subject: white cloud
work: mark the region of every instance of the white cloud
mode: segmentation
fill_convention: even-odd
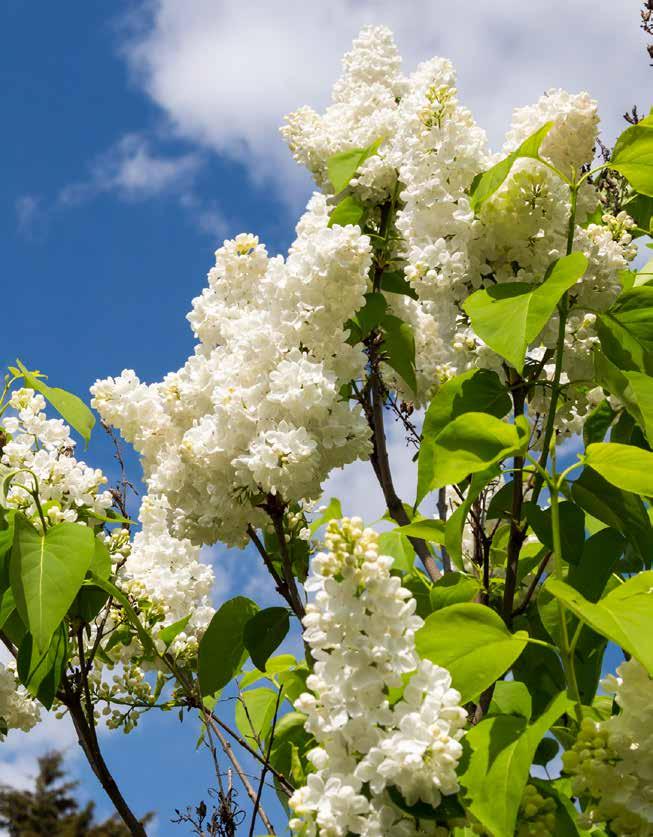
[[[89,176],[85,180],[65,186],[59,193],[58,200],[62,206],[73,206],[84,202],[102,193],[113,192],[127,200],[139,200],[148,199],[170,191],[186,193],[192,187],[194,179],[202,163],[202,156],[196,152],[173,156],[165,156],[152,151],[150,142],[143,135],[132,133],[125,135],[91,164]]]
[[[16,216],[19,232],[27,237],[31,237],[34,232],[36,222],[40,214],[41,202],[40,196],[30,194],[26,194],[19,197],[15,203]]]
[[[407,69],[435,53],[452,58],[457,68],[463,101],[469,105],[495,145],[499,145],[514,106],[527,104],[551,86],[589,90],[600,102],[606,136],[611,139],[621,128],[620,115],[638,99],[640,104],[650,88],[651,74],[645,51],[646,38],[639,29],[639,0],[552,0],[524,3],[519,0],[482,0],[474,5],[456,0],[362,0],[333,0],[329,3],[283,0],[271,3],[260,0],[193,0],[152,0],[124,48],[135,78],[166,114],[175,133],[200,145],[243,162],[254,180],[272,177],[293,202],[308,189],[307,180],[294,165],[277,132],[284,114],[305,103],[322,108],[339,70],[340,59],[358,30],[367,23],[385,23],[393,27]]]
[[[33,237],[37,221],[43,225],[54,213],[77,208],[104,195],[112,195],[125,202],[139,202],[167,196],[175,200],[196,226],[216,240],[226,233],[227,224],[215,200],[208,201],[199,196],[196,186],[197,177],[206,161],[206,152],[197,150],[181,153],[162,153],[155,149],[152,140],[142,133],[127,133],[90,163],[86,177],[61,188],[53,201],[45,204],[41,196],[27,194],[20,197],[15,204],[18,229],[21,234],[29,238]]]

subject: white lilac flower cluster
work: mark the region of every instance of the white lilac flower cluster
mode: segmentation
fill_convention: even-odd
[[[75,442],[70,435],[70,429],[62,419],[47,419],[45,412],[46,403],[43,396],[31,389],[23,388],[12,392],[9,404],[15,414],[5,415],[0,423],[0,431],[3,441],[0,447],[0,476],[3,481],[11,476],[3,503],[9,508],[17,509],[27,516],[38,529],[42,524],[32,492],[38,493],[43,513],[49,525],[64,522],[77,522],[82,509],[89,515],[97,514],[102,520],[112,503],[111,492],[102,489],[107,481],[101,470],[91,468],[73,456]]]
[[[551,90],[534,104],[515,110],[501,156],[489,153],[485,134],[458,100],[452,64],[440,57],[425,62],[410,76],[401,75],[400,58],[390,32],[385,27],[364,28],[344,62],[344,71],[333,92],[333,102],[321,116],[305,107],[288,117],[283,133],[296,159],[310,170],[319,185],[328,192],[327,161],[332,154],[382,141],[378,153],[367,159],[349,187],[367,205],[370,215],[397,190],[396,227],[401,236],[392,254],[417,293],[419,300],[392,298],[396,312],[415,327],[419,402],[428,400],[442,380],[470,367],[500,368],[501,360],[474,335],[460,305],[471,292],[485,285],[508,281],[541,282],[550,263],[565,253],[570,206],[569,189],[555,172],[533,159],[518,159],[503,185],[475,216],[468,196],[475,176],[509,153],[547,122],[554,123],[541,144],[541,157],[570,178],[592,159],[598,128],[597,103],[585,93],[573,95],[561,90]],[[624,214],[604,217],[601,224],[582,225],[599,202],[595,187],[586,181],[579,193],[574,246],[589,258],[588,272],[570,292],[574,305],[566,327],[564,383],[587,378],[596,337],[593,315],[582,306],[605,309],[619,292],[619,273],[636,256],[630,233],[633,222]],[[589,405],[582,390],[567,385],[561,418],[564,431],[575,432]],[[557,324],[556,317],[531,348],[536,351],[555,347]],[[545,366],[544,373],[552,376],[553,367]],[[388,377],[401,390],[401,380]]]
[[[372,529],[364,529],[359,519],[329,522],[325,538],[326,551],[315,556],[306,588],[313,596],[306,609],[304,638],[315,660],[313,672],[307,679],[308,690],[294,704],[307,718],[305,726],[319,745],[307,754],[316,771],[308,775],[307,784],[295,792],[289,803],[295,815],[289,826],[295,834],[343,837],[349,833],[378,837],[448,833],[421,820],[419,833],[413,820],[392,803],[387,788],[397,791],[409,806],[421,801],[437,807],[443,796],[459,790],[456,773],[466,716],[447,670],[418,659],[413,636],[423,621],[415,615],[415,599],[390,572],[393,559],[379,554],[378,536]],[[394,705],[389,700],[390,689],[404,692]]]
[[[121,570],[121,586],[137,599],[143,596],[161,609],[161,627],[168,626],[190,616],[184,628],[175,638],[171,647],[173,653],[193,654],[197,652],[198,642],[215,612],[210,601],[215,576],[212,567],[200,561],[200,550],[188,540],[175,538],[170,535],[167,525],[167,508],[164,498],[147,495],[142,500],[139,518],[143,528],[134,536],[130,551]]]
[[[256,237],[241,234],[216,252],[216,266],[209,272],[207,289],[195,300],[188,318],[199,341],[194,354],[178,372],[168,374],[160,384],[144,385],[131,370],[93,385],[94,407],[142,453],[145,476],[151,493],[166,499],[172,533],[202,543],[244,544],[248,523],[260,527],[266,520],[259,506],[271,494],[290,500],[318,498],[321,484],[330,471],[369,453],[369,429],[359,408],[350,406],[340,393],[343,385],[363,375],[366,355],[346,342],[348,332],[343,326],[363,304],[371,261],[370,239],[356,227],[328,226],[329,210],[324,196],[314,195],[297,227],[297,237],[286,258],[269,256]]]
[[[0,664],[0,727],[4,730],[18,729],[27,732],[40,720],[40,708],[38,703],[31,698],[24,686],[20,685],[12,668]]]
[[[611,832],[621,837],[651,837],[653,833],[653,736],[650,731],[653,717],[653,681],[641,664],[633,658],[617,667],[617,676],[609,676],[601,683],[605,690],[613,695],[621,711],[604,721],[584,720],[575,745],[563,755],[564,770],[572,775],[574,793],[589,798],[590,802],[584,812],[585,828],[608,822]]]

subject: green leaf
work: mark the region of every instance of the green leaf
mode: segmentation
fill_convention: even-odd
[[[452,605],[431,614],[416,634],[416,648],[420,656],[446,668],[450,671],[454,687],[462,694],[462,704],[473,700],[507,671],[523,650],[527,643],[528,635],[524,630],[511,635],[502,619],[488,607],[478,604],[467,603]]]
[[[625,491],[647,496],[653,496],[653,452],[643,450],[634,446],[614,443],[594,443],[587,447],[584,458],[585,463],[609,482]]]
[[[540,766],[546,766],[559,753],[560,747],[557,741],[553,738],[543,738],[537,748],[534,756],[533,763]]]
[[[653,441],[653,378],[637,370],[623,371],[619,370],[603,353],[596,351],[594,355],[594,364],[597,382],[606,390],[619,399],[629,413],[635,420],[645,434],[648,441]],[[604,435],[600,438],[593,440],[599,442],[603,441]],[[612,411],[608,404],[607,410]]]
[[[387,307],[387,303],[382,293],[369,293],[364,295],[366,301],[364,307],[359,310],[353,319],[360,331],[362,340],[369,335],[371,331],[382,323]]]
[[[525,718],[512,715],[501,715],[486,718],[470,729],[465,738],[471,749],[471,754],[460,778],[461,784],[465,791],[465,806],[482,824],[493,837],[514,837],[516,820],[535,751],[540,741],[553,724],[567,708],[568,700],[564,694],[559,694],[542,715],[529,725]]]
[[[357,198],[352,195],[347,195],[333,208],[330,214],[328,225],[330,228],[336,225],[343,226],[351,225],[356,226],[360,226],[365,213],[365,207]]]
[[[547,122],[533,134],[524,141],[518,148],[488,170],[476,176],[471,184],[471,206],[476,214],[481,207],[500,187],[506,179],[515,161],[521,158],[539,159],[539,149],[543,140],[553,126],[553,122]]]
[[[611,484],[591,468],[585,468],[578,479],[572,484],[572,497],[588,514],[620,532],[632,544],[642,561],[646,564],[650,562],[653,551],[653,532],[650,521],[640,497],[633,493],[622,491]]]
[[[498,681],[495,686],[487,715],[515,715],[530,720],[532,715],[532,700],[528,688],[522,681]]]
[[[572,502],[564,501],[559,504],[562,556],[563,560],[571,564],[575,564],[579,562],[585,539],[585,516],[581,508]],[[523,504],[523,513],[539,541],[553,551],[553,534],[551,518],[551,509],[542,509],[534,503],[527,502]]]
[[[386,315],[381,324],[384,336],[383,345],[384,358],[387,364],[398,373],[414,394],[417,387],[415,371],[415,343],[412,326],[393,315]]]
[[[8,553],[12,546],[14,538],[14,520],[15,512],[12,510],[0,509],[0,560]]]
[[[263,744],[270,730],[277,700],[277,692],[267,687],[261,687],[242,692],[235,706],[235,719],[237,728],[244,738]]]
[[[597,330],[603,352],[620,370],[639,370],[653,375],[653,286],[643,285],[622,292],[615,302],[597,319]]]
[[[538,336],[553,314],[560,299],[584,274],[588,263],[586,256],[578,251],[556,261],[550,266],[543,282],[536,286],[521,282],[499,284],[475,292],[465,301],[463,308],[470,318],[475,333],[490,347],[521,373],[528,347]]]
[[[285,638],[290,627],[288,609],[281,607],[272,607],[256,612],[245,625],[243,634],[245,646],[255,666],[261,671],[265,671],[268,659],[274,652]]]
[[[245,649],[244,634],[245,625],[258,610],[258,606],[250,599],[238,596],[225,602],[214,615],[199,644],[198,676],[202,695],[211,695],[223,688],[240,670],[248,655]]]
[[[17,359],[17,365],[24,378],[26,385],[42,394],[70,426],[79,432],[88,444],[95,421],[93,414],[83,401],[76,396],[62,389],[50,387],[32,373],[28,371],[21,361]]]
[[[52,637],[48,648],[44,653],[38,652],[31,634],[27,633],[21,642],[17,658],[17,672],[20,680],[32,696],[36,697],[46,709],[50,709],[54,701],[57,690],[64,673],[68,657],[68,642],[66,626],[62,623],[57,629]]]
[[[434,474],[431,485],[433,489],[458,483],[470,474],[484,471],[508,457],[513,456],[523,451],[526,443],[517,426],[500,420],[486,413],[468,412],[454,419],[436,437],[433,448],[434,458],[433,468]]]
[[[379,534],[379,548],[380,554],[387,555],[394,559],[393,568],[400,571],[407,573],[412,571],[414,564],[415,552],[407,536],[396,530]]]
[[[452,420],[465,413],[472,412],[488,413],[500,419],[508,413],[512,405],[509,393],[495,372],[487,370],[470,370],[451,379],[442,385],[428,407],[423,423],[422,436],[418,459],[418,480],[416,506],[420,504],[424,497],[431,489],[434,476],[434,446],[437,436]]]
[[[304,728],[306,716],[297,712],[290,712],[279,718],[276,725],[274,737],[270,751],[270,764],[284,776],[292,776],[292,763],[293,747],[297,750],[300,761],[306,771],[307,765],[306,754],[314,745],[314,741]]]
[[[612,156],[609,162],[609,167],[616,170],[626,178],[635,191],[646,196],[653,197],[653,123],[648,117],[639,123],[626,129],[617,140]]]
[[[625,541],[622,535],[613,529],[606,528],[593,535],[585,541],[580,561],[575,566],[570,566],[567,581],[575,589],[592,602],[596,602],[600,599],[620,557],[624,553]]]
[[[442,796],[440,804],[435,808],[431,805],[420,800],[410,806],[397,787],[390,784],[387,790],[388,796],[393,804],[400,810],[418,821],[441,821],[451,819],[465,819],[465,812],[456,795]]]
[[[160,630],[158,634],[158,639],[162,641],[167,649],[181,632],[185,629],[191,617],[191,614],[188,615],[174,622]]]
[[[418,295],[410,283],[405,277],[403,271],[388,271],[382,273],[380,281],[380,287],[382,291],[398,294],[406,295],[413,299],[418,299]]]
[[[624,208],[635,221],[638,227],[643,230],[650,231],[653,220],[653,198],[645,195],[636,194],[632,199],[628,201]],[[635,231],[633,237],[643,234]]]
[[[574,614],[598,633],[615,643],[638,660],[648,670],[649,674],[653,674],[653,571],[646,571],[632,577],[595,603],[590,602],[571,586],[554,578],[548,578],[544,588],[565,604]]]
[[[606,399],[590,412],[585,421],[583,427],[583,439],[585,446],[595,442],[599,442],[603,441],[616,416],[616,414]]]
[[[347,186],[358,170],[366,160],[377,153],[384,138],[381,138],[367,148],[354,148],[332,155],[327,161],[327,169],[329,178],[336,194],[340,193]]]
[[[433,519],[423,519],[398,527],[395,531],[408,536],[421,539],[438,544],[444,544],[444,533],[445,525],[444,521]]]
[[[81,586],[94,554],[95,542],[93,531],[85,526],[73,523],[61,523],[48,529],[43,535],[22,514],[15,517],[15,534],[10,563],[10,578],[17,609],[28,630],[33,636],[37,650],[43,652],[48,648],[52,635],[70,608]]]
[[[79,591],[70,610],[71,614],[81,619],[88,624],[96,617],[108,599],[108,593],[96,587],[84,585]],[[107,546],[100,538],[96,536],[94,546],[94,551],[90,566],[89,571],[104,579],[110,579],[112,567],[111,558]]]
[[[475,578],[460,572],[445,572],[434,584],[430,591],[430,603],[433,611],[440,610],[451,605],[473,601],[481,589],[480,582]]]
[[[332,520],[342,518],[343,514],[340,500],[337,498],[331,498],[329,502],[319,518],[316,519],[310,523],[309,528],[312,536],[323,526]]]
[[[420,618],[425,619],[431,613],[430,592],[432,585],[425,575],[420,571],[415,568],[412,572],[404,576],[402,580],[402,586],[410,591],[416,602],[416,613]]]

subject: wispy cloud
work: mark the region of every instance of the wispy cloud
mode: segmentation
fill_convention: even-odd
[[[141,133],[126,133],[114,144],[90,161],[84,176],[77,181],[64,185],[49,202],[41,196],[25,194],[16,201],[16,219],[19,232],[29,238],[33,237],[36,227],[56,214],[78,208],[104,196],[109,196],[131,203],[167,198],[175,201],[200,231],[209,233],[216,239],[225,233],[226,224],[216,201],[205,201],[198,193],[196,182],[198,175],[206,163],[206,152],[199,149],[183,153],[170,153],[157,150],[153,140]]]
[[[495,143],[499,147],[513,107],[529,103],[551,86],[589,90],[600,102],[606,137],[614,137],[634,94],[641,101],[649,94],[651,78],[645,51],[646,40],[639,28],[639,0],[550,0],[545,4],[506,0],[471,5],[457,0],[356,0],[334,0],[325,4],[288,0],[271,3],[260,0],[194,0],[191,6],[183,0],[151,0],[123,47],[136,80],[167,116],[173,132],[201,146],[243,162],[254,181],[268,178],[292,201],[304,198],[309,183],[294,164],[277,131],[284,114],[306,103],[320,108],[326,104],[341,56],[364,24],[383,23],[393,27],[408,72],[417,62],[438,53],[452,59],[457,67],[462,97]]]
[[[141,134],[131,133],[125,135],[92,162],[88,176],[81,181],[67,185],[60,190],[57,201],[62,206],[76,206],[104,193],[113,193],[124,200],[137,201],[150,199],[167,192],[186,194],[193,186],[194,180],[204,161],[199,151],[173,156],[160,154],[153,151],[149,140]]]
[[[41,201],[41,196],[30,194],[26,194],[21,196],[16,200],[15,205],[16,216],[19,232],[26,237],[31,237],[35,234],[36,225],[40,215]]]

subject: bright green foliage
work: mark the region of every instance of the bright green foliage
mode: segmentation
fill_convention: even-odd
[[[509,394],[496,373],[486,370],[474,370],[459,375],[445,383],[431,402],[425,415],[418,461],[418,480],[416,506],[420,504],[425,495],[432,489],[435,475],[435,441],[439,433],[454,419],[467,412],[485,412],[498,418],[505,416],[511,408],[511,400]]]
[[[628,445],[613,443],[594,443],[587,448],[584,459],[586,464],[611,483],[623,490],[642,495],[653,496],[653,453]]]
[[[650,115],[637,124],[625,130],[618,139],[609,164],[610,168],[615,169],[626,178],[633,188],[640,194],[653,197],[653,119]]]
[[[245,647],[244,627],[258,610],[258,606],[251,600],[245,597],[238,596],[224,603],[214,615],[200,642],[198,669],[199,683],[203,695],[211,695],[223,688],[239,672],[247,658],[248,653]]]
[[[365,208],[355,197],[348,195],[342,199],[332,211],[329,218],[329,227],[336,225],[344,226],[349,225],[360,225],[365,215]]]
[[[553,122],[548,122],[525,140],[519,147],[505,158],[488,170],[476,176],[471,186],[471,205],[476,213],[485,202],[497,191],[507,178],[515,161],[521,158],[539,159],[539,150],[543,140],[553,126]]]
[[[256,612],[245,625],[243,634],[245,647],[254,664],[259,670],[264,671],[268,660],[287,635],[289,628],[289,614],[287,608],[277,607],[272,607]]]
[[[394,315],[387,314],[383,319],[381,325],[384,337],[383,342],[383,352],[385,361],[398,373],[411,390],[415,391],[417,387],[415,373],[415,344],[413,332],[411,326]]]
[[[416,636],[416,646],[420,656],[446,668],[451,672],[454,687],[461,692],[463,702],[473,700],[507,671],[524,649],[529,637],[523,630],[511,635],[500,617],[490,609],[479,604],[465,603],[451,605],[430,615]],[[455,642],[450,641],[455,635]]]
[[[551,265],[541,285],[535,286],[520,282],[500,284],[475,292],[466,300],[464,307],[471,320],[474,330],[483,341],[505,359],[521,373],[523,369],[526,350],[539,334],[549,320],[563,294],[571,288],[582,276],[587,268],[587,258],[581,253],[574,253],[558,260]]]
[[[469,412],[454,419],[437,436],[433,446],[434,462],[434,477],[431,484],[432,488],[458,483],[469,475],[483,471],[506,458],[520,453],[524,448],[525,441],[517,425],[509,424],[485,413]]]
[[[273,721],[277,699],[277,691],[266,687],[261,687],[242,692],[235,708],[235,718],[237,727],[240,733],[253,744],[264,750],[263,744],[269,733]]]
[[[68,640],[67,631],[64,625],[60,625],[53,635],[48,648],[44,653],[39,652],[36,647],[31,634],[26,634],[21,643],[17,659],[17,670],[21,681],[32,695],[36,697],[47,709],[51,708],[68,659]]]
[[[379,139],[369,147],[363,148],[353,148],[343,152],[338,153],[329,158],[327,165],[329,178],[336,194],[345,189],[358,170],[363,164],[370,157],[376,154],[383,140]]]
[[[651,615],[653,608],[653,571],[647,571],[633,577],[618,586],[596,603],[586,600],[576,589],[557,579],[550,579],[544,587],[598,633],[617,644],[637,659],[653,674],[653,635],[650,629]]]
[[[41,393],[52,405],[69,425],[79,432],[88,444],[91,432],[95,424],[95,418],[89,409],[80,398],[62,389],[50,387],[35,373],[29,372],[19,359],[17,364],[27,386]]]
[[[513,714],[492,716],[483,720],[467,733],[466,740],[471,750],[468,764],[461,778],[461,782],[468,800],[468,808],[494,837],[513,837],[516,820],[523,793],[537,746],[547,731],[566,709],[568,701],[564,695],[559,695],[541,716],[529,724],[527,718]]]
[[[73,602],[81,586],[94,554],[95,542],[92,530],[72,523],[62,523],[52,527],[42,534],[26,519],[18,514],[15,519],[15,534],[10,565],[11,585],[17,609],[25,625],[33,637],[37,649],[43,652],[47,650],[51,638]]]

